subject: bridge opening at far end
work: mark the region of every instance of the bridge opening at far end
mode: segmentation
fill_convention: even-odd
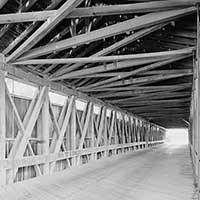
[[[178,146],[183,145],[187,145],[189,141],[188,140],[188,129],[184,128],[170,128],[172,129],[167,129],[166,132],[165,144],[172,145],[176,145]]]

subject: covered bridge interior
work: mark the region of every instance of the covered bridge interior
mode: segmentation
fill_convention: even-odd
[[[15,199],[78,199],[101,199],[103,194],[107,194],[109,199],[155,199],[199,199],[200,157],[200,37],[199,0],[164,0],[160,1],[146,0],[44,0],[0,0],[0,200]],[[169,150],[164,145],[165,133],[167,128],[188,128],[189,136],[189,146]],[[103,184],[108,184],[107,189],[99,186],[94,174],[101,180],[101,175],[107,177],[114,170],[118,172],[109,179],[104,180]],[[143,171],[146,175],[152,172],[155,183],[148,177],[143,186],[136,191],[134,187],[144,176]],[[178,182],[165,182],[166,176],[175,177],[183,184],[179,191]],[[128,182],[129,186],[118,191],[117,181]],[[154,189],[162,184],[166,189],[159,192]],[[84,184],[88,189],[81,193],[79,185]],[[73,181],[61,187],[62,183],[69,179]],[[125,166],[132,177],[125,174]],[[170,184],[178,190],[167,188]],[[151,189],[145,188],[148,184],[153,185]],[[117,177],[117,173],[125,175]],[[122,167],[120,163],[127,164]],[[142,166],[136,165],[143,162]],[[114,193],[108,194],[108,190]],[[100,187],[101,192],[97,191]]]

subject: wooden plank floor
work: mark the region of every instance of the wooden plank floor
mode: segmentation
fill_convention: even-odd
[[[151,149],[135,152],[133,152],[96,161],[86,165],[61,172],[49,177],[37,178],[8,186],[0,188],[0,199],[3,200],[81,200],[130,200],[185,200],[196,199],[195,194],[195,190],[192,170],[188,147],[186,146],[161,145]]]

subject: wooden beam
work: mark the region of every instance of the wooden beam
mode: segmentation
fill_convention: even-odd
[[[28,125],[30,116],[34,110],[34,107],[36,102],[37,92],[35,94],[31,102],[23,120],[23,123],[21,120],[18,112],[13,99],[12,98],[6,86],[6,93],[8,98],[8,102],[10,103],[14,112],[15,120],[16,118],[16,123],[18,127],[18,133],[12,147],[8,156],[8,158],[14,159],[15,157],[15,155],[20,145],[21,139],[24,137],[26,137],[26,129]],[[11,183],[13,182],[18,169],[17,168],[13,168],[8,174],[8,182]],[[31,156],[34,156],[35,154],[28,140],[27,142],[27,146],[30,152]],[[37,165],[35,165],[36,174],[39,176],[42,174],[41,171],[40,167]],[[26,148],[26,144],[25,147],[23,148]]]
[[[195,152],[196,156],[196,160],[194,162],[197,168],[197,172],[196,173],[198,177],[197,183],[198,191],[198,198],[200,198],[200,193],[199,195],[200,189],[200,179],[199,181],[200,175],[200,134],[200,84],[199,86],[200,82],[200,6],[198,3],[197,6],[197,40],[196,47],[197,45],[196,56],[196,61],[194,61],[194,68],[195,66],[194,73],[194,90],[195,99],[194,103],[196,104],[194,108],[195,109],[194,114],[194,118],[196,118],[194,123],[196,123],[195,126],[195,135],[196,135],[194,143]]]
[[[109,147],[104,146],[92,148],[88,148],[81,150],[83,151],[77,150],[74,151],[60,152],[56,154],[51,154],[47,156],[39,155],[34,157],[26,156],[27,157],[17,159],[13,161],[14,160],[3,160],[0,164],[6,169],[10,169],[14,166],[13,165],[19,168],[19,167],[23,167],[30,166],[37,164],[42,164],[46,162],[46,160],[49,160],[50,162],[62,160],[69,159],[73,156],[79,156],[92,154],[100,152],[103,152],[107,150],[112,150],[128,148],[133,147],[131,148],[136,147],[143,144],[144,146],[145,142],[136,142],[134,143],[118,144],[107,146]],[[161,140],[159,141],[152,141],[152,144],[156,144],[163,143],[163,141]],[[164,129],[163,126],[162,129]]]
[[[44,103],[41,111],[42,119],[41,118],[42,124],[42,130],[41,137],[42,141],[44,141],[42,145],[42,154],[45,155],[49,155],[49,143],[50,131],[49,129],[50,125],[49,121],[50,122],[49,105],[50,103],[48,91],[49,91],[47,88],[46,95],[44,101]],[[43,173],[44,175],[48,175],[49,173],[49,164],[48,162],[43,165]]]
[[[143,75],[150,75],[163,74],[167,73],[168,74],[173,73],[171,74],[175,73],[179,73],[190,72],[194,71],[191,69],[168,69],[166,70],[156,70],[148,71],[140,73],[138,74]]]
[[[82,51],[75,56],[78,57],[84,57],[92,52],[98,47],[99,47],[100,43],[101,42],[96,42],[90,45],[87,48],[83,48],[80,46],[76,48],[72,51],[73,56],[74,55],[82,49],[84,49],[84,51]],[[49,73],[49,77],[55,76],[53,75],[55,74],[62,74],[64,73],[60,71],[63,71],[71,67],[71,65],[72,64],[67,64],[65,65],[64,65],[58,69],[55,70],[57,71],[50,75]],[[57,67],[59,65],[55,64],[53,64],[49,66],[41,73],[45,74],[51,71]],[[67,53],[63,55],[63,59],[64,58],[72,57],[70,55],[70,51],[67,52]],[[56,55],[51,54],[46,58],[56,57],[54,56]],[[43,66],[44,65],[38,65],[37,68],[39,68]],[[75,65],[81,65],[82,67],[82,64],[73,64],[72,66]],[[97,23],[96,20],[95,22]],[[100,19],[99,20],[100,22]]]
[[[6,151],[5,153],[6,147],[6,112],[6,105],[5,88],[5,76],[4,72],[0,71],[0,103],[1,107],[0,112],[0,160],[4,160],[6,157]],[[6,183],[6,170],[1,167],[0,168],[0,186],[5,185]],[[4,65],[4,61],[3,60],[4,58],[1,54],[0,61],[0,65]]]
[[[181,115],[185,115],[189,114],[189,110],[187,111],[182,110],[178,111],[180,110],[176,110],[172,111],[170,110],[168,111],[163,111],[156,113],[143,113],[142,116],[149,117],[154,117],[158,116],[156,117],[167,115],[172,115],[173,117],[173,113],[174,111],[174,116]]]
[[[148,90],[144,92],[142,91],[137,91],[131,90],[133,91],[128,91],[112,92],[106,92],[95,94],[93,95],[97,98],[107,98],[105,99],[116,97],[125,97],[122,99],[116,99],[110,101],[114,101],[111,103],[118,103],[116,102],[131,101],[135,99],[133,98],[137,98],[142,97],[140,98],[146,97],[144,98],[149,97],[155,95],[161,94],[163,93],[165,94],[179,91],[185,89],[185,85],[184,87],[177,87],[175,86],[167,89],[159,90],[153,90],[148,91]],[[129,98],[127,98],[127,96],[132,96]]]
[[[116,87],[105,88],[93,89],[94,88],[88,89],[82,89],[82,91],[87,92],[100,92],[105,91],[103,92],[111,91],[115,92],[116,91],[135,91],[136,94],[139,94],[143,92],[154,91],[166,90],[167,91],[168,89],[180,87],[181,88],[187,88],[192,87],[192,83],[184,83],[186,84],[170,85],[154,86],[136,86],[118,87],[114,88]]]
[[[23,4],[23,5],[18,7],[16,11],[17,12],[27,12],[30,8],[31,10],[32,6],[39,0],[32,0],[27,4]],[[3,37],[4,34],[13,27],[13,24],[7,24],[3,26],[0,31],[0,38]]]
[[[78,98],[88,101],[93,102],[93,103],[101,106],[105,106],[110,109],[113,109],[120,112],[124,113],[133,117],[133,118],[137,118],[136,117],[141,120],[145,120],[140,117],[135,115],[134,114],[121,109],[119,107],[115,106],[96,98],[88,96],[88,95],[77,90],[73,89],[70,88],[65,85],[58,83],[47,80],[49,79],[39,77],[30,73],[25,72],[19,68],[14,67],[10,65],[5,65],[3,66],[4,67],[0,66],[1,68],[0,69],[6,72],[7,72],[7,77],[9,77],[16,80],[27,83],[27,82],[34,85],[41,86],[46,86],[50,88],[51,90],[56,91],[61,94],[64,95],[70,96],[72,95],[77,97]]]
[[[96,6],[84,8],[77,8],[72,11],[68,16],[65,17],[70,18],[91,17],[93,17],[111,15],[129,14],[142,13],[154,12],[170,10],[185,8],[191,6],[195,5],[195,3],[191,1],[192,2],[164,2],[156,1],[154,2],[143,3],[125,4],[118,5],[100,6]],[[56,15],[57,10],[49,10],[47,11],[42,11],[26,12],[18,13],[4,14],[0,15],[0,24],[9,23],[18,23],[34,21],[42,21],[46,20],[54,15]],[[7,1],[7,0],[3,0],[0,5],[0,9]]]
[[[98,147],[101,139],[104,126],[105,119],[106,115],[106,109],[104,106],[101,110],[101,115],[99,119],[99,124],[97,137],[96,144],[95,146]]]
[[[145,100],[138,102],[133,103],[135,102],[133,102],[131,106],[131,104],[123,106],[121,104],[120,107],[128,108],[129,107],[142,105],[142,106],[146,104],[147,105],[163,103],[175,103],[188,102],[192,99],[190,98],[185,98],[183,99],[178,99],[166,100],[168,99],[164,100],[149,100],[145,101]]]
[[[174,92],[169,92],[167,93],[157,93],[153,94],[153,93],[149,95],[147,95],[149,94],[136,97],[133,97],[133,101],[137,102],[141,100],[143,100],[144,97],[145,99],[146,100],[150,100],[165,99],[176,99],[178,96],[178,98],[183,97],[187,97],[185,96],[189,97],[191,96],[191,92],[178,92],[180,93]],[[128,105],[128,102],[127,103]]]
[[[167,58],[171,56],[180,56],[184,55],[183,58],[190,56],[195,48],[191,47],[192,48],[187,48],[178,50],[170,51],[157,52],[149,53],[143,53],[124,55],[102,56],[102,57],[75,58],[70,58],[50,59],[35,59],[22,61],[18,61],[11,64],[18,65],[29,65],[48,64],[57,64],[76,63],[96,63],[100,62],[104,63],[109,62],[115,62],[127,60],[131,60],[134,61],[134,59],[138,59],[157,58]]]
[[[137,110],[141,110],[145,109],[143,110],[147,109],[146,110],[157,107],[158,108],[165,108],[166,106],[166,108],[170,107],[168,108],[173,107],[187,107],[191,104],[189,102],[185,103],[181,103],[177,102],[173,103],[169,102],[170,103],[161,103],[154,105],[145,105],[137,106],[139,105],[134,106],[134,105],[130,108],[137,111]]]
[[[123,39],[118,42],[115,43],[100,51],[96,53],[89,57],[95,57],[108,55],[109,54],[124,46],[128,45],[128,44],[133,42],[155,31],[167,25],[169,23],[165,23],[165,24],[158,25],[148,28],[140,30],[135,33]],[[75,64],[71,66],[67,66],[65,65],[59,70],[55,73],[54,73],[52,77],[56,77],[60,75],[69,74],[69,72],[73,71],[81,67],[83,65],[81,64]]]
[[[130,84],[142,83],[144,84],[151,83],[163,80],[176,78],[185,76],[189,76],[193,74],[192,72],[186,73],[171,74],[166,74],[158,75],[148,76],[136,78],[131,79],[121,80],[108,84],[107,84],[100,86],[96,87],[97,89],[102,88],[114,87],[119,86],[132,85]],[[87,87],[82,87],[78,88],[79,90],[86,89],[90,88],[90,85],[89,87],[85,86]]]
[[[108,72],[106,73],[100,73],[88,75],[78,75],[74,78],[78,79],[95,78],[112,77],[116,77],[121,75],[125,72]],[[190,69],[170,69],[172,70],[168,69],[170,70],[155,70],[138,73],[141,75],[150,75],[161,74],[168,73],[166,74],[173,73],[186,72],[188,72],[186,71]],[[75,85],[77,85],[76,83]]]
[[[63,80],[63,79],[74,78],[78,77],[80,75],[85,75],[94,74],[102,72],[105,72],[113,70],[126,68],[131,67],[139,66],[140,65],[152,63],[160,60],[160,58],[150,58],[146,59],[142,59],[134,60],[134,62],[132,62],[132,60],[117,62],[118,63],[113,63],[104,65],[100,65],[95,67],[84,69],[78,70],[68,73],[65,74],[60,76],[51,78],[52,81]]]
[[[189,53],[189,54],[182,55],[178,56],[178,55],[174,58],[173,58],[166,60],[151,64],[137,69],[130,72],[122,72],[121,75],[114,77],[101,81],[98,82],[90,85],[87,87],[95,87],[106,84],[114,82],[121,79],[124,79],[131,76],[144,72],[154,69],[158,68],[159,67],[164,66],[166,65],[191,56],[193,55]],[[173,51],[168,51],[171,52]],[[164,74],[167,72],[163,73]]]
[[[127,92],[115,93],[111,93],[107,96],[102,94],[102,96],[100,95],[95,96],[99,98],[103,98],[105,99],[109,102],[113,104],[114,103],[118,103],[120,102],[125,104],[129,102],[135,101],[136,102],[145,99],[145,100],[152,99],[161,99],[171,97],[175,97],[179,96],[186,95],[190,96],[192,94],[189,91],[185,92],[177,92],[178,89],[176,90],[171,89],[171,91],[163,91],[148,93],[137,95],[131,95],[131,93]],[[126,97],[122,99],[110,100],[108,99],[111,98],[115,98],[113,97],[117,98],[124,97]],[[125,98],[128,97],[130,98]]]
[[[71,127],[69,135],[70,133],[70,150],[76,150],[76,140],[77,128],[76,113],[76,106],[75,101],[76,103],[76,99],[75,97],[74,102],[71,115]],[[76,158],[77,157],[73,157],[72,160],[72,166],[76,166],[77,165]]]
[[[180,105],[176,103],[177,104],[168,105],[170,104],[166,105],[165,104],[163,105],[149,105],[141,107],[137,107],[129,108],[129,110],[133,110],[131,111],[137,113],[141,113],[147,111],[148,111],[152,112],[158,109],[158,110],[163,109],[168,109],[179,108],[183,108],[183,109],[187,107],[189,105]]]
[[[15,147],[16,151],[14,153],[14,157],[22,157],[27,145],[29,138],[30,137],[36,121],[37,119],[43,104],[45,96],[46,90],[48,88],[44,87],[41,90],[40,94],[34,108],[33,107],[33,112],[32,112],[28,122],[27,125],[26,130],[25,128],[25,133],[22,137],[20,141],[20,145],[16,148]]]
[[[84,125],[82,132],[81,139],[80,139],[78,148],[80,151],[83,147],[84,142],[85,138],[88,128],[89,122],[91,118],[91,115],[92,103],[89,103],[89,104],[88,108],[86,112],[87,112],[86,115]]]
[[[80,35],[67,39],[54,43],[46,45],[42,47],[36,48],[31,50],[20,58],[22,60],[33,58],[48,54],[54,51],[59,51],[70,48],[71,47],[76,46],[95,41],[112,36],[121,34],[122,33],[129,31],[137,30],[140,29],[154,25],[164,23],[193,13],[197,10],[194,6],[189,8],[177,10],[160,12],[152,13],[136,18],[132,19],[103,28],[84,34]],[[25,43],[13,53],[6,59],[8,63],[8,61],[12,61],[14,60],[24,53],[24,51],[22,52],[19,50],[23,50],[30,42],[30,37],[29,40]],[[30,49],[33,45],[29,46],[31,47],[25,49],[25,50]],[[38,39],[36,42],[33,43],[37,43]],[[42,31],[43,33],[43,29],[42,27]],[[33,36],[37,34],[35,32],[35,34]],[[44,34],[43,37],[45,36]]]
[[[63,138],[69,124],[69,122],[71,115],[74,103],[74,96],[70,97],[69,101],[69,105],[68,105],[66,113],[63,120],[62,127],[60,129],[60,133],[57,139],[54,147],[53,148],[53,153],[58,153],[60,149],[61,145],[63,141]],[[53,162],[52,164],[51,162],[50,173],[51,174],[52,174],[54,170],[55,166],[55,162]]]
[[[137,112],[140,116],[140,114],[144,116],[144,115],[147,116],[163,115],[167,113],[172,113],[172,115],[175,114],[180,113],[178,114],[183,113],[188,113],[189,111],[189,109],[185,110],[187,109],[181,108],[166,108],[162,109],[162,108],[157,112],[155,112],[151,110],[139,112]]]
[[[8,45],[9,46],[5,48],[5,49],[1,52],[5,55],[9,53],[11,51],[21,42],[34,30],[35,30],[36,27],[40,25],[40,22],[38,22],[34,23],[36,22],[32,23],[27,27],[26,28],[20,35],[13,40],[13,42]],[[47,10],[53,10],[54,8],[58,6],[58,4],[63,0],[55,0],[57,1],[53,1],[44,9]],[[32,0],[30,4],[30,1],[28,7],[30,7],[39,0]],[[65,30],[69,28],[67,28],[63,30],[60,34],[62,35]],[[25,10],[22,9],[23,12],[27,11],[27,6]],[[1,38],[1,33],[0,36]],[[57,38],[58,40],[58,37]]]
[[[57,10],[57,12],[55,16],[53,16],[49,17],[47,21],[38,28],[25,42],[10,55],[7,59],[7,61],[13,61],[25,52],[32,48],[34,45],[44,37],[63,19],[76,7],[84,0],[70,0],[66,2]]]
[[[0,9],[9,1],[7,0],[1,0],[0,5]]]
[[[56,15],[56,11],[48,10],[50,11],[43,11],[29,12],[19,13],[3,14],[0,15],[0,24],[19,23],[25,22],[38,21],[44,21],[48,19],[48,18],[53,16]]]
[[[70,13],[68,17],[71,18],[90,17],[102,16],[111,15],[129,14],[138,13],[142,13],[155,12],[168,10],[173,9],[178,9],[195,5],[194,1],[189,2],[189,1],[178,2],[166,1],[159,2],[161,1],[155,1],[153,2],[138,3],[130,4],[112,5],[106,6],[106,5],[83,8],[79,8],[75,9]]]

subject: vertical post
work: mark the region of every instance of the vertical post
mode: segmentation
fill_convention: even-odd
[[[150,124],[150,128],[149,132],[150,134],[149,135],[149,139],[150,143],[147,145],[151,147],[152,135],[152,124]]]
[[[125,144],[125,118],[124,114],[121,114],[122,118],[121,122],[122,124],[121,123],[122,129],[121,128],[122,133],[122,143]]]
[[[135,133],[136,135],[135,123],[135,119],[132,117],[131,116],[132,121],[131,119],[131,123],[132,137],[132,142],[135,143],[136,141],[136,137]],[[132,148],[132,150],[135,150],[136,149],[134,145]]]
[[[139,120],[137,120],[137,129],[138,141],[140,144],[141,140],[141,121]],[[138,149],[141,149],[141,145],[138,145]]]
[[[43,103],[42,112],[42,131],[41,136],[43,141],[42,146],[42,151],[43,155],[48,155],[49,153],[49,134],[50,122],[49,105],[49,96],[48,91],[50,90],[47,90],[45,96],[44,105]],[[49,162],[47,161],[48,162],[44,164],[43,169],[43,174],[45,175],[49,174]]]
[[[104,127],[104,144],[107,148],[108,145],[107,134],[107,125],[108,121],[107,116],[107,110],[106,108],[105,113]],[[106,151],[105,149],[104,156],[107,157],[109,153],[107,149]]]
[[[148,148],[149,137],[150,127],[150,123],[149,125],[146,121],[146,127],[145,140],[146,141],[145,148]]]
[[[95,140],[94,125],[94,104],[92,104],[91,113],[91,148],[94,148],[95,144]],[[94,160],[95,160],[95,154],[94,152],[91,156],[91,159]]]
[[[152,126],[152,140],[153,143],[154,141],[155,139],[155,126]],[[152,146],[153,146],[153,144],[152,142]]]
[[[132,135],[132,131],[131,120],[131,116],[128,116],[128,142],[129,144],[132,143],[132,137],[133,139]],[[132,149],[132,147],[127,148],[129,149],[130,152]]]
[[[139,142],[138,129],[138,121],[135,117],[135,125],[134,123],[135,129],[135,137],[136,139],[135,140],[137,144]],[[135,149],[138,149],[139,148],[138,144],[136,147],[135,145]]]
[[[145,142],[146,140],[146,130],[147,132],[146,127],[146,122],[142,122],[142,142]],[[146,144],[142,145],[142,148],[145,148],[146,146]]]
[[[199,16],[200,18],[199,8],[199,4],[197,4],[197,42],[196,57],[197,61],[196,70],[197,75],[196,78],[197,78],[196,85],[196,92],[197,110],[196,108],[197,115],[196,119],[197,121],[196,126],[197,124],[196,132],[197,132],[196,136],[197,144],[197,164],[196,162],[198,169],[198,182],[197,180],[198,186],[198,199],[200,199],[200,183],[199,179],[200,173],[200,166],[199,164],[200,158],[199,154],[200,150],[200,145],[199,141],[200,135],[200,116],[200,93],[199,89],[200,79],[200,46],[200,21]]]
[[[0,71],[0,160],[6,159],[5,158],[5,153],[6,141],[5,143],[6,135],[6,108],[5,91],[5,76],[4,72]],[[5,185],[6,183],[6,170],[2,168],[4,167],[0,165],[0,185]],[[4,64],[4,57],[1,53],[0,55],[0,68],[3,68]]]
[[[121,113],[122,118],[121,122],[122,124],[121,123],[122,126],[122,130],[121,128],[122,134],[122,143],[125,144],[125,136],[126,138],[125,133],[125,115]],[[124,148],[122,148],[122,152],[126,152],[126,149]]]
[[[115,112],[115,116],[114,129],[114,144],[117,144],[118,143],[117,130],[117,112]],[[117,149],[115,149],[114,152],[114,154],[117,154]]]
[[[76,99],[74,99],[72,110],[71,117],[71,124],[70,139],[71,148],[72,152],[74,150],[76,150]],[[76,166],[76,157],[73,157],[72,160],[72,166]]]

